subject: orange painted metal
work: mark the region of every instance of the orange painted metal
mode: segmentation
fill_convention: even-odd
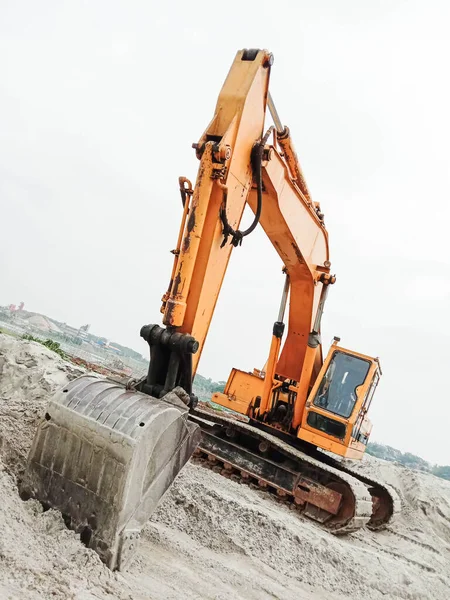
[[[184,234],[187,217],[189,213],[191,197],[193,193],[191,181],[184,177],[180,177],[179,180],[180,190],[184,199],[183,213],[176,248],[172,252],[174,255],[174,261],[169,286],[167,291],[162,298],[162,304],[160,312],[165,313],[167,302],[170,296],[176,272]]]
[[[283,132],[277,134],[277,141],[283,153],[286,162],[289,168],[292,178],[296,183],[307,202],[311,204],[311,198],[298,158],[297,154],[294,147],[289,128],[286,126]]]
[[[264,378],[237,369],[233,369],[228,380],[223,393],[214,393],[212,397],[213,402],[245,415],[248,415],[250,406],[255,404],[257,398],[262,396],[264,383]]]
[[[269,357],[265,369],[266,369],[265,374],[264,383],[260,406],[257,412],[262,415],[266,413],[270,408],[270,402],[272,394],[272,388],[278,382],[274,382],[275,370],[281,343],[281,339],[272,334],[271,348],[270,346]]]
[[[220,93],[213,118],[196,146],[200,163],[181,250],[170,294],[167,302],[163,321],[165,325],[177,327],[180,332],[192,334],[199,342],[200,349],[193,357],[193,368],[194,374],[200,357],[232,250],[230,243],[221,248],[223,238],[219,212],[224,192],[216,182],[222,181],[228,188],[228,221],[236,229],[239,225],[253,178],[250,166],[250,158],[253,145],[262,138],[270,73],[270,54],[263,50],[258,52],[254,60],[244,60],[244,51],[238,52]]]
[[[288,167],[276,148],[272,148],[271,159],[263,167],[263,182],[265,190],[260,223],[283,262],[290,279],[290,299],[287,331],[284,344],[276,368],[276,374],[299,382],[301,374],[309,337],[319,303],[323,284],[316,280],[316,269],[318,265],[327,273],[331,270],[324,265],[329,260],[328,233],[313,208],[300,193],[298,188],[291,178]],[[256,191],[252,188],[248,201],[252,210],[256,210]]]

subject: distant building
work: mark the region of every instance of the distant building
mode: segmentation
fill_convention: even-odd
[[[116,354],[121,354],[121,350],[118,348],[112,345],[109,340],[106,340],[100,339],[96,342],[98,346],[103,348],[118,353]]]
[[[71,326],[66,323],[60,325],[60,328],[63,334],[69,337],[79,338],[85,340],[88,338],[88,332],[91,325],[84,325],[77,328]]]
[[[8,308],[12,312],[22,311],[24,308],[24,302],[20,302],[19,306],[18,307],[14,304],[10,304]]]

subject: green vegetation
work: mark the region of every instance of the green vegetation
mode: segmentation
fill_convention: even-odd
[[[216,403],[211,400],[213,394],[217,392],[223,392],[226,382],[224,381],[217,382],[213,381],[209,378],[208,379],[199,374],[196,374],[193,384],[193,391],[198,396],[199,400],[207,403],[215,409],[221,411],[230,412],[228,409]]]
[[[51,331],[52,338],[59,341],[74,345],[81,346],[82,344],[82,339],[71,335],[67,335],[67,334],[54,331]]]
[[[8,335],[12,337],[19,337],[18,334],[11,331],[7,329],[2,327],[1,329],[0,327],[0,333],[2,333],[6,335]]]
[[[194,380],[194,391],[198,397],[202,401],[210,401],[212,396],[216,392],[223,392],[226,382],[224,381],[217,382],[213,381],[209,378],[208,379],[204,377],[199,374],[197,374]]]
[[[450,465],[442,466],[435,465],[437,466],[433,467],[432,473],[438,477],[444,478],[445,479],[450,480]]]
[[[378,458],[392,462],[396,462],[406,467],[435,475],[435,476],[450,480],[450,466],[445,466],[433,465],[426,461],[420,457],[408,452],[404,453],[399,450],[392,447],[374,442],[369,442],[367,449],[367,453]]]
[[[61,358],[66,359],[67,357],[63,350],[61,348],[59,343],[53,340],[49,339],[45,340],[45,341],[39,338],[35,337],[31,335],[26,334],[22,336],[23,340],[38,342],[59,355]]]

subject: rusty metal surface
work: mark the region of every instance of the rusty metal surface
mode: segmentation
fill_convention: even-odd
[[[294,498],[302,502],[306,502],[315,506],[325,511],[330,514],[338,515],[342,500],[342,495],[335,491],[325,486],[323,486],[300,476],[294,494]]]
[[[295,510],[308,518],[323,524],[330,520],[332,513],[325,509],[320,508],[312,503],[302,499],[298,494],[291,494],[281,488],[277,487],[270,481],[257,477],[253,474],[228,463],[221,461],[219,457],[208,454],[200,445],[196,450],[191,460],[195,463],[211,470],[227,478],[265,492],[269,494],[278,501],[288,506],[291,510]],[[347,526],[346,533],[356,530],[357,528],[350,530]],[[316,497],[320,500],[319,492]],[[310,500],[315,499],[310,496]],[[340,531],[334,531],[336,534]],[[340,498],[340,494],[336,497]]]

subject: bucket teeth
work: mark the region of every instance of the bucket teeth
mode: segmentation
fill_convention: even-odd
[[[172,391],[160,400],[93,376],[85,375],[71,382],[51,399],[44,418],[38,428],[28,457],[26,470],[20,485],[21,497],[32,497],[61,512],[67,523],[79,533],[83,542],[96,551],[110,569],[120,569],[131,559],[137,546],[142,528],[155,509],[159,501],[195,450],[200,440],[199,426],[187,420],[188,408]]]

